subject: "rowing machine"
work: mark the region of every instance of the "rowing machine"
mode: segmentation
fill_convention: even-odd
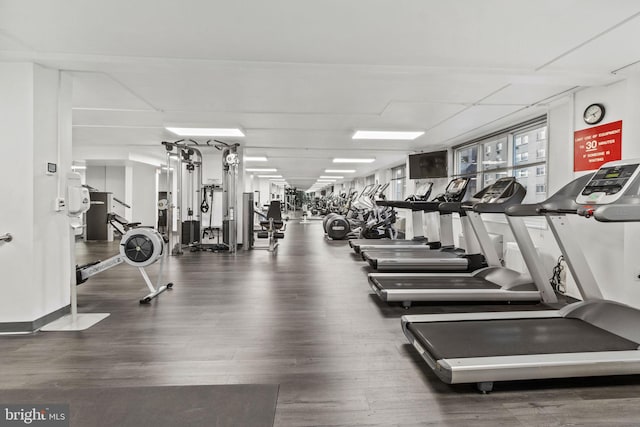
[[[76,280],[77,284],[83,283],[93,276],[120,264],[125,263],[138,268],[149,290],[151,292],[140,300],[140,304],[146,304],[163,292],[173,287],[173,283],[169,283],[161,286],[164,260],[164,251],[165,241],[162,235],[154,229],[148,228],[133,228],[126,232],[121,239],[119,254],[116,255],[103,261],[99,261],[76,267]],[[155,288],[144,268],[154,263],[160,259],[160,269]]]

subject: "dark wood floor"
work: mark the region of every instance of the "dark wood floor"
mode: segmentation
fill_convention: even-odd
[[[422,305],[407,310],[381,303],[369,292],[363,263],[354,260],[346,243],[325,241],[319,221],[304,225],[292,221],[276,257],[265,251],[241,252],[235,257],[210,253],[190,253],[170,259],[167,277],[176,284],[174,290],[163,295],[146,307],[137,304],[146,289],[136,269],[122,265],[95,277],[79,288],[80,312],[111,312],[111,317],[85,332],[36,334],[0,338],[0,380],[3,388],[98,387],[157,385],[276,383],[281,384],[275,423],[279,426],[448,426],[585,425],[640,425],[640,377],[499,383],[492,394],[480,395],[469,385],[450,386],[440,382],[407,343],[401,331],[399,317],[406,313],[522,309],[526,306]],[[106,257],[117,250],[114,244],[78,244],[78,262]]]

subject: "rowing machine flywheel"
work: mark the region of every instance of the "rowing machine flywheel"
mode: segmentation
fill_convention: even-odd
[[[120,252],[125,262],[133,266],[140,267],[144,267],[155,263],[163,254],[164,241],[160,233],[153,229],[149,228],[135,228],[130,230],[122,237],[120,245]]]

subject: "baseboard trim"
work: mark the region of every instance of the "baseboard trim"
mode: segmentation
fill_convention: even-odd
[[[35,332],[47,324],[56,320],[69,313],[70,313],[70,304],[55,311],[41,317],[30,322],[0,322],[0,334],[22,334]]]

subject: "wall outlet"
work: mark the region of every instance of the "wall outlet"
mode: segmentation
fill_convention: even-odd
[[[60,197],[59,197],[55,199],[54,210],[58,212],[63,211],[66,207],[66,203],[64,198]]]

